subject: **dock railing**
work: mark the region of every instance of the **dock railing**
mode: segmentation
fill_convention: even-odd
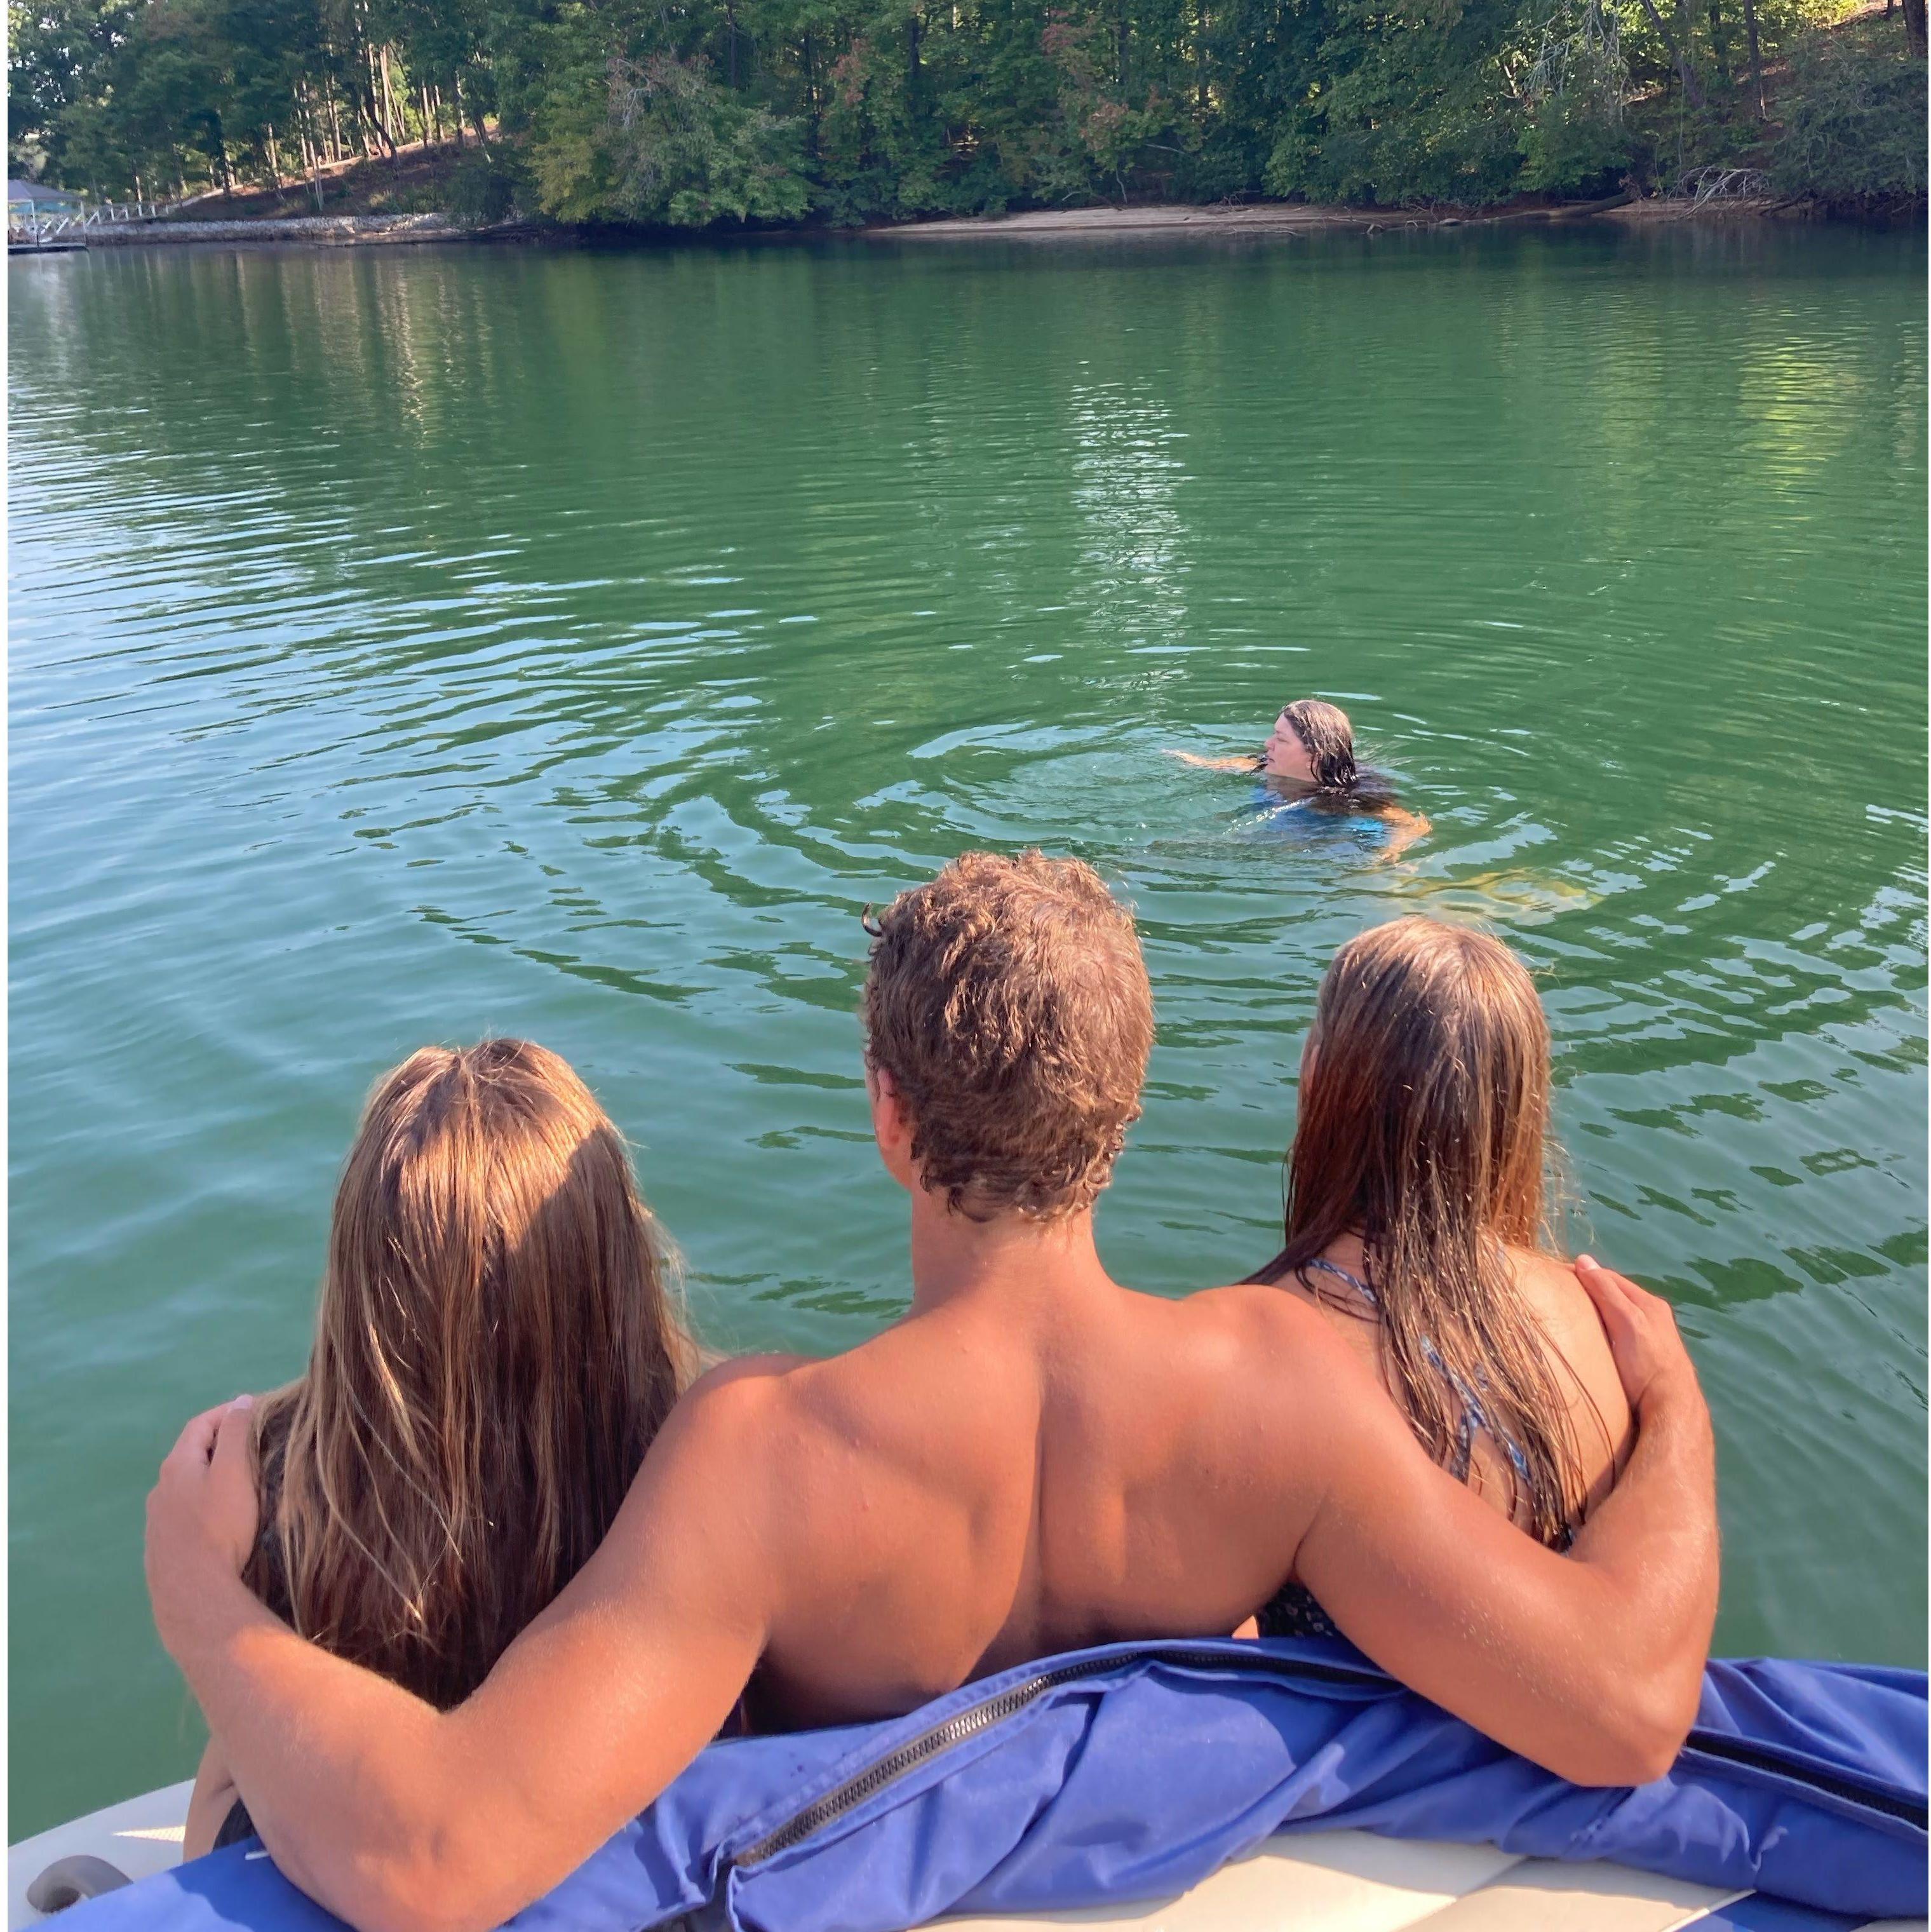
[[[88,229],[155,220],[169,212],[173,204],[140,200],[109,200],[76,208],[55,208],[38,201],[10,201],[7,208],[7,238],[10,244],[39,248],[62,242],[84,242]]]

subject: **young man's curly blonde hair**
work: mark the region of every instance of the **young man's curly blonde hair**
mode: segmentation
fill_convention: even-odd
[[[1015,859],[971,852],[949,864],[931,882],[899,895],[876,924],[862,1008],[868,1066],[888,1076],[913,1125],[913,1155],[926,1189],[944,1194],[951,1208],[980,1221],[1009,1211],[1043,1221],[1088,1210],[1106,1184],[1139,1106],[1153,1030],[1150,990],[1132,916],[1089,866],[1029,851]]]

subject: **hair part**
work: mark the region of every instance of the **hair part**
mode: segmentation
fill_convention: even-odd
[[[1546,1246],[1551,1046],[1546,1018],[1530,974],[1510,949],[1489,934],[1413,916],[1370,929],[1340,949],[1321,984],[1311,1034],[1315,1060],[1300,1090],[1296,1135],[1288,1156],[1284,1247],[1255,1280],[1276,1282],[1302,1272],[1342,1235],[1359,1236],[1378,1303],[1385,1378],[1424,1448],[1443,1466],[1466,1476],[1468,1404],[1477,1400],[1492,1438],[1521,1455],[1523,1474],[1509,1466],[1511,1514],[1543,1542],[1561,1544],[1581,1517],[1587,1486],[1563,1378],[1574,1378],[1517,1288],[1505,1246]]]
[[[1153,1030],[1151,992],[1132,916],[1090,866],[1029,850],[1013,859],[975,851],[954,860],[929,882],[899,895],[875,924],[862,1008],[868,1066],[888,1076],[913,1125],[912,1155],[925,1188],[944,1195],[950,1209],[981,1221],[1009,1211],[1045,1221],[1088,1210],[1108,1181],[1128,1129],[1137,1118]]]
[[[255,1427],[264,1523],[247,1580],[304,1636],[448,1708],[480,1684],[504,1648],[560,1591],[604,1539],[649,1444],[693,1369],[692,1352],[671,1285],[675,1258],[638,1195],[623,1140],[567,1062],[528,1042],[496,1038],[466,1049],[423,1048],[379,1081],[368,1102],[336,1194],[313,1348],[307,1375],[258,1405]]]

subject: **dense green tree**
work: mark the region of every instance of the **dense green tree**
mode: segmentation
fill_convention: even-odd
[[[1710,159],[1766,157],[1765,75],[1843,0],[10,0],[11,165],[109,193],[298,179],[341,158],[391,156],[414,140],[456,141],[469,149],[449,192],[478,220],[520,208],[563,220],[687,226],[810,218],[834,224],[1106,200],[1285,196],[1378,204],[1489,204],[1525,191],[1573,195],[1612,189],[1630,169],[1668,182]],[[1822,104],[1792,122],[1780,176],[1798,153],[1831,153],[1834,181],[1857,178],[1858,129],[1897,130],[1922,93],[1922,0],[1907,0],[1888,67],[1854,75],[1807,56],[1797,70]]]

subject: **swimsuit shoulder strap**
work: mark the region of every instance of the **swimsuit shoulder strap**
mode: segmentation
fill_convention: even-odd
[[[1352,1288],[1372,1307],[1378,1308],[1378,1298],[1372,1287],[1367,1281],[1349,1270],[1321,1257],[1316,1257],[1304,1264],[1302,1273],[1316,1271],[1335,1276]]]
[[[1494,1427],[1478,1392],[1448,1367],[1430,1338],[1423,1338],[1423,1354],[1432,1366],[1454,1390],[1463,1408],[1453,1474],[1465,1480],[1477,1432],[1486,1432],[1497,1443],[1519,1478],[1526,1482],[1529,1474],[1526,1460],[1519,1445],[1506,1432]],[[1318,1272],[1335,1277],[1355,1291],[1370,1308],[1379,1310],[1378,1297],[1370,1282],[1324,1257],[1316,1257],[1305,1264],[1301,1273]]]

